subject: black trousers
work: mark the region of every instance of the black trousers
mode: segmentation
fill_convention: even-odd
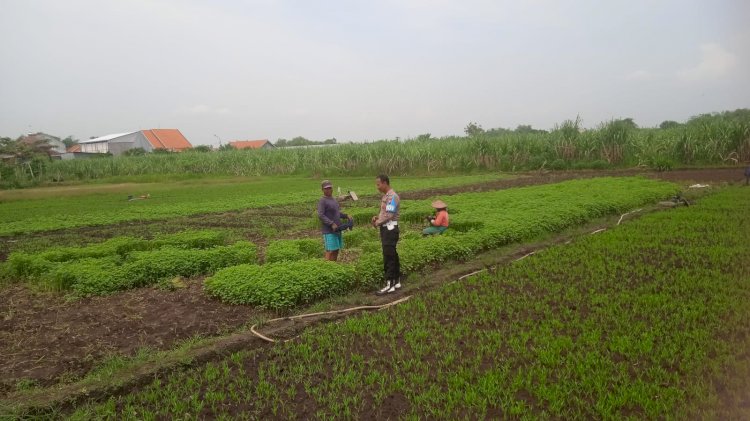
[[[384,270],[385,280],[394,280],[398,282],[401,274],[400,269],[400,262],[397,250],[397,244],[399,240],[399,229],[397,225],[393,230],[389,230],[385,227],[380,227],[380,237],[381,241],[384,265]]]

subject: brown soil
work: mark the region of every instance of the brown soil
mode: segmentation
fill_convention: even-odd
[[[199,335],[216,335],[241,326],[247,322],[251,311],[247,307],[230,305],[211,299],[202,292],[202,280],[185,280],[185,287],[171,291],[153,288],[144,288],[125,292],[110,296],[96,297],[67,302],[64,297],[55,294],[36,292],[23,285],[14,285],[4,289],[0,308],[0,370],[3,374],[0,384],[0,394],[5,394],[15,388],[16,382],[22,379],[29,379],[40,385],[48,385],[61,378],[74,378],[86,373],[105,355],[134,355],[139,348],[168,349],[183,340]]]
[[[36,292],[24,285],[14,285],[3,288],[0,304],[0,362],[0,397],[13,391],[20,380],[29,379],[40,385],[48,385],[82,376],[107,355],[134,355],[139,348],[169,349],[179,342],[197,335],[206,336],[216,335],[239,327],[264,313],[249,307],[228,305],[209,298],[203,293],[201,280],[186,281],[186,288],[170,291],[154,288],[144,288],[105,297],[95,297],[69,302],[59,295]],[[468,191],[484,191],[556,182],[570,179],[594,177],[606,175],[615,176],[641,175],[683,183],[735,183],[743,181],[742,169],[721,169],[680,170],[660,173],[636,170],[524,173],[517,178],[452,188],[427,190],[405,194],[404,198],[417,199]],[[175,225],[196,227],[214,226],[237,227],[246,225],[252,211],[181,218],[182,223]],[[114,226],[79,228],[75,234],[109,237],[120,231],[138,230],[139,223],[127,223]],[[435,276],[416,288],[407,288],[401,295],[431,288],[445,280],[443,276]],[[295,323],[282,337],[292,336],[314,320],[307,320],[303,323]],[[285,216],[294,217],[310,216],[269,209],[257,212],[264,215],[279,211]],[[366,304],[379,304],[396,298],[381,299],[372,297],[366,300]],[[522,249],[508,258],[525,254],[527,250]],[[262,241],[262,237],[247,233],[255,241]],[[52,233],[38,233],[47,236]]]
[[[710,184],[723,183],[737,183],[744,182],[743,168],[730,168],[688,169],[663,172],[658,172],[640,169],[632,169],[597,171],[591,170],[547,172],[530,172],[518,173],[518,178],[499,180],[456,187],[429,189],[405,193],[401,195],[403,199],[424,199],[440,195],[448,195],[465,192],[478,192],[561,182],[566,180],[607,176],[634,176],[638,175],[680,183],[706,183]]]

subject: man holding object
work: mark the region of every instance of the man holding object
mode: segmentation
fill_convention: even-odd
[[[337,230],[341,223],[342,218],[351,219],[348,215],[340,211],[340,205],[332,195],[333,189],[332,183],[328,180],[324,180],[321,185],[323,196],[319,201],[317,207],[318,216],[321,222],[321,229],[324,241],[325,253],[325,260],[336,261],[340,250],[343,246],[343,242],[342,233]]]

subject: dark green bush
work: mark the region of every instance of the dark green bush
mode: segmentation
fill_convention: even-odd
[[[369,241],[377,241],[378,235],[378,231],[368,227],[360,228],[344,232],[344,238],[345,246],[349,248],[360,247],[364,242]]]
[[[99,258],[85,258],[60,264],[53,270],[43,275],[43,281],[50,287],[56,290],[67,290],[72,289],[83,295],[102,294],[122,289],[128,278],[128,274],[121,270],[118,258],[111,256]]]
[[[241,264],[257,262],[257,250],[255,244],[241,241],[229,246],[221,246],[205,249],[186,249],[169,246],[154,250],[132,252],[123,260],[117,256],[107,256],[100,258],[84,258],[55,264],[56,266],[42,276],[43,281],[53,289],[71,289],[82,295],[98,295],[153,284],[168,277],[179,276],[187,277],[205,274],[211,274],[222,268]]]
[[[300,239],[296,240],[279,240],[270,242],[266,249],[265,254],[265,262],[270,263],[286,261],[295,261],[318,257],[322,256],[323,249],[322,240],[308,239]]]
[[[45,259],[37,254],[32,254],[21,252],[14,252],[8,258],[9,273],[19,278],[33,278],[47,272],[56,265],[52,262]]]
[[[325,297],[339,294],[349,291],[355,282],[355,267],[347,265],[315,259],[290,262],[271,263],[263,266],[253,265],[242,265],[223,269],[205,281],[205,289],[207,293],[224,301],[237,304],[250,304],[275,309],[283,309],[310,302]]]
[[[208,248],[224,244],[226,240],[226,233],[221,231],[205,230],[189,230],[176,233],[157,235],[153,240],[156,244],[173,246],[181,248]]]
[[[37,277],[55,268],[55,263],[66,262],[82,259],[115,256],[123,257],[132,252],[154,250],[164,247],[174,247],[188,249],[197,249],[213,247],[225,243],[225,233],[214,231],[194,231],[190,230],[173,234],[159,235],[153,240],[149,240],[124,236],[112,238],[103,242],[80,247],[55,247],[39,253],[13,252],[8,258],[12,273],[19,278]]]

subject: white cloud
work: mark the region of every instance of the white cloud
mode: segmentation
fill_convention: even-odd
[[[692,67],[682,69],[677,74],[678,78],[683,81],[692,81],[713,80],[722,78],[730,73],[736,66],[738,60],[736,55],[728,51],[720,45],[715,43],[705,43],[700,45],[701,56],[699,64]]]
[[[186,106],[179,107],[176,111],[177,114],[186,115],[210,115],[229,114],[230,110],[225,107],[212,107],[202,104],[198,104],[200,105]]]

